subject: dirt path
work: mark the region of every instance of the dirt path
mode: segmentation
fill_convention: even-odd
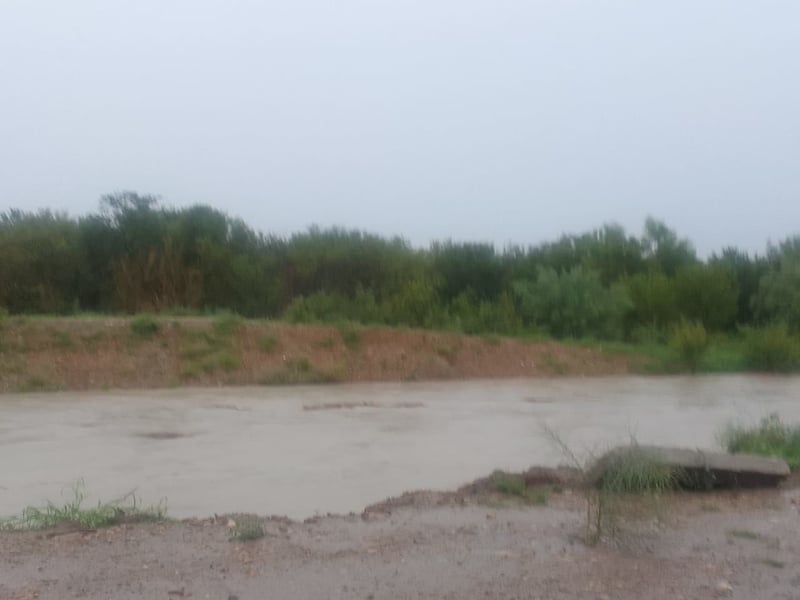
[[[229,541],[228,518],[118,527],[97,532],[50,535],[44,533],[0,534],[0,600],[127,599],[158,599],[205,598],[217,600],[276,598],[329,599],[579,599],[660,600],[721,598],[790,600],[800,598],[800,494],[796,490],[680,496],[667,500],[660,513],[665,521],[655,529],[649,521],[626,525],[623,533],[592,548],[581,542],[584,514],[580,498],[569,490],[551,496],[550,506],[497,508],[463,498],[430,493],[408,496],[412,504],[396,502],[361,515],[311,519],[301,523],[282,519],[264,519],[266,537],[252,542]]]

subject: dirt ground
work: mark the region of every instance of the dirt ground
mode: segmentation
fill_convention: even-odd
[[[611,375],[628,373],[636,358],[548,341],[537,342],[417,330],[292,325],[265,321],[243,321],[231,334],[218,331],[219,319],[159,317],[160,330],[150,337],[133,333],[130,318],[11,318],[0,328],[0,392],[170,387],[183,385],[202,386],[289,383],[399,381],[576,375]]]
[[[490,491],[480,482],[454,493],[414,492],[369,508],[362,515],[330,516],[296,522],[277,517],[260,519],[267,535],[253,542],[231,541],[231,525],[246,518],[238,515],[158,524],[127,525],[91,532],[65,530],[0,534],[0,600],[91,598],[178,600],[184,598],[239,600],[270,598],[337,599],[631,599],[800,599],[800,491],[796,484],[782,490],[676,494],[662,500],[654,513],[649,508],[636,519],[621,522],[619,530],[592,547],[583,542],[586,514],[583,493],[570,487],[550,489],[546,506],[530,506]]]

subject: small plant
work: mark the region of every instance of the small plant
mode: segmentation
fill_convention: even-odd
[[[361,343],[361,335],[359,331],[353,327],[341,327],[339,330],[343,343],[349,350],[354,351],[359,350]]]
[[[729,536],[742,539],[755,540],[759,539],[760,536],[756,533],[748,530],[743,530],[735,529],[727,532]]]
[[[73,497],[61,506],[49,501],[42,507],[28,507],[23,510],[20,516],[0,521],[0,530],[9,530],[18,531],[46,529],[64,525],[85,529],[94,529],[112,526],[122,523],[161,521],[166,518],[166,507],[162,504],[146,507],[140,506],[132,492],[117,500],[106,503],[99,502],[95,507],[86,508],[83,506],[86,496],[84,484],[81,480],[72,487]]]
[[[730,453],[747,453],[780,458],[784,459],[792,470],[800,470],[800,426],[791,426],[783,424],[777,414],[772,414],[762,420],[758,426],[749,428],[733,426],[728,427],[721,435],[722,444]]]
[[[494,485],[496,490],[501,493],[518,496],[524,496],[526,492],[527,488],[525,481],[522,477],[499,472],[494,478]]]
[[[278,344],[278,340],[275,335],[267,334],[262,336],[259,340],[258,344],[260,350],[266,353],[270,353],[274,352],[277,348]]]
[[[234,525],[229,540],[242,542],[253,541],[262,538],[267,534],[260,520],[255,517],[242,517],[234,521]]]
[[[324,373],[316,369],[307,358],[303,358],[287,360],[282,367],[269,373],[262,377],[261,382],[264,385],[292,385],[325,383],[336,380],[332,375]]]
[[[694,323],[685,320],[674,327],[669,341],[670,345],[678,354],[682,362],[686,364],[692,373],[696,372],[709,345],[709,338],[704,326],[700,323]]]
[[[0,305],[0,327],[2,327],[7,319],[8,319],[9,314],[8,310],[4,307]]]
[[[794,370],[800,366],[800,353],[797,342],[790,334],[785,324],[779,324],[761,328],[748,328],[744,329],[745,339],[745,361],[748,368],[758,371],[782,372]]]
[[[69,350],[74,349],[75,345],[74,341],[68,332],[60,331],[53,331],[51,335],[52,335],[52,342],[54,347],[61,350]]]
[[[219,317],[214,321],[213,327],[215,332],[220,335],[229,336],[238,332],[242,326],[243,320],[237,315],[232,314]]]
[[[145,338],[151,337],[158,333],[160,329],[160,325],[157,320],[152,317],[143,315],[133,319],[130,324],[130,328],[133,334],[140,337]]]

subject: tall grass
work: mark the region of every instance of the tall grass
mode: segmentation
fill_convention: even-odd
[[[42,507],[31,506],[23,509],[21,515],[0,521],[0,530],[21,531],[47,529],[63,525],[71,526],[83,529],[94,529],[112,526],[125,522],[133,522],[160,521],[166,519],[166,506],[162,504],[151,506],[141,506],[133,493],[127,494],[121,498],[110,502],[98,502],[96,506],[84,507],[86,496],[84,482],[77,482],[72,489],[72,497],[63,504],[57,504],[49,500]]]
[[[754,454],[784,459],[793,471],[800,469],[800,425],[789,426],[783,423],[777,414],[771,414],[754,427],[730,426],[723,431],[721,435],[722,444],[729,452]]]
[[[697,371],[701,363],[701,361],[709,346],[709,337],[703,324],[694,322],[684,321],[674,327],[669,341],[670,345],[678,354],[681,360],[689,369],[693,373]]]
[[[744,354],[747,367],[757,371],[780,372],[787,372],[800,368],[800,350],[797,340],[793,338],[785,324],[777,324],[761,328],[748,328],[744,329],[745,339]]]

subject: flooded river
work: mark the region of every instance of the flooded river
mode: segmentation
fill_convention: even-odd
[[[548,379],[392,384],[373,384],[278,388],[225,388],[10,395],[0,396],[0,516],[16,513],[26,505],[70,497],[73,483],[82,479],[93,498],[112,499],[133,490],[147,504],[166,497],[169,513],[174,517],[201,516],[227,512],[252,512],[304,518],[318,513],[359,511],[367,504],[416,488],[451,489],[498,468],[520,470],[535,464],[556,465],[566,460],[545,431],[552,430],[582,457],[635,437],[642,443],[673,444],[694,447],[716,447],[715,436],[727,422],[751,423],[774,411],[789,421],[800,421],[800,377],[711,376],[703,377]]]

